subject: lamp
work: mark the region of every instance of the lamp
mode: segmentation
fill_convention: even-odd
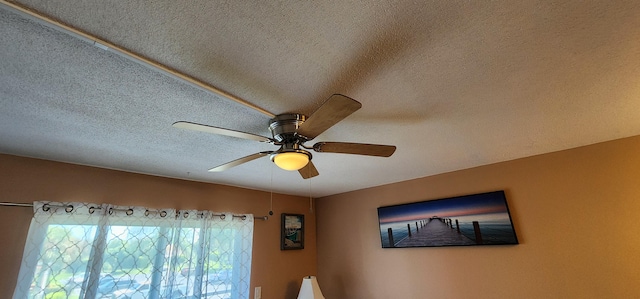
[[[307,165],[310,159],[310,155],[305,151],[299,150],[294,151],[288,151],[275,154],[271,157],[272,161],[279,167],[282,169],[291,171],[295,170],[299,170]]]
[[[307,276],[303,278],[303,279],[300,291],[297,299],[323,299],[325,298],[321,292],[315,276]]]

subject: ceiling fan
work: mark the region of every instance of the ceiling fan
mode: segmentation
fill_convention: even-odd
[[[269,129],[272,134],[272,138],[234,130],[183,121],[174,122],[173,127],[193,130],[270,143],[281,147],[275,151],[262,151],[209,169],[210,172],[219,172],[264,156],[269,156],[272,161],[279,167],[286,170],[297,170],[304,179],[320,175],[311,161],[312,155],[308,150],[319,152],[352,154],[385,157],[391,156],[396,150],[396,146],[358,143],[332,142],[319,142],[310,147],[303,145],[326,130],[362,107],[361,103],[343,95],[334,94],[326,101],[310,117],[300,114],[285,114],[277,115],[269,121]]]

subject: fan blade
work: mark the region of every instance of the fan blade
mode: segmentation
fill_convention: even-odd
[[[189,122],[183,121],[178,121],[173,124],[173,127],[204,132],[209,133],[234,137],[239,138],[271,143],[274,141],[270,138],[266,137],[249,133],[222,128]]]
[[[311,178],[320,175],[312,162],[313,161],[309,161],[307,165],[304,167],[298,170],[301,176],[305,179]]]
[[[388,157],[392,155],[395,152],[396,148],[395,146],[385,145],[369,144],[355,143],[333,142],[320,142],[313,145],[313,149],[317,152],[325,152],[338,153],[353,154],[373,156]]]
[[[239,165],[253,160],[273,153],[274,152],[260,152],[255,154],[254,154],[226,163],[210,169],[209,168],[209,172],[220,172]]]
[[[351,114],[361,108],[362,104],[346,96],[338,94],[334,94],[302,124],[300,126],[297,131],[298,135],[304,136],[307,140],[311,140],[319,135],[326,130]]]

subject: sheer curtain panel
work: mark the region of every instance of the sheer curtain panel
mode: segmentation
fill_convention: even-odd
[[[249,293],[254,217],[249,214],[240,216],[229,213],[214,213],[210,211],[161,209],[149,209],[141,207],[115,206],[106,204],[34,202],[34,215],[29,230],[18,280],[13,298],[55,299],[70,298],[95,299],[176,299],[197,298],[220,299],[249,299]]]

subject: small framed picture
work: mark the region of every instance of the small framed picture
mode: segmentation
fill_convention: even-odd
[[[287,250],[304,249],[304,215],[300,214],[292,214],[282,213],[281,228],[281,250]]]

